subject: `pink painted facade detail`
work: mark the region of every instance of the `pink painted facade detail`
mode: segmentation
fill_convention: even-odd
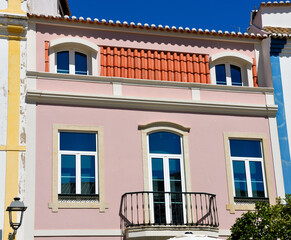
[[[78,239],[132,239],[158,237],[163,240],[185,232],[199,230],[189,223],[194,220],[206,236],[226,238],[233,223],[245,210],[252,209],[254,195],[246,196],[248,203],[243,205],[236,199],[234,187],[230,140],[257,141],[261,144],[264,191],[263,201],[274,202],[277,195],[275,180],[273,152],[273,143],[270,136],[270,119],[275,118],[277,107],[268,99],[273,98],[273,91],[269,88],[264,88],[257,85],[257,72],[255,44],[261,44],[261,39],[235,38],[228,36],[204,36],[175,33],[159,33],[137,29],[130,31],[126,28],[115,29],[108,26],[95,26],[89,23],[69,22],[31,16],[31,20],[36,24],[35,37],[36,45],[35,68],[26,75],[33,84],[27,90],[27,103],[35,110],[35,125],[31,126],[35,134],[35,145],[32,149],[35,155],[35,179],[34,216],[32,220],[34,224],[34,239],[62,240],[71,238]],[[88,200],[85,195],[73,193],[64,201],[62,187],[66,185],[69,177],[76,179],[87,175],[82,173],[83,165],[79,165],[81,172],[69,176],[62,155],[73,155],[82,162],[82,150],[63,150],[61,146],[61,132],[78,133],[92,133],[96,135],[97,145],[95,160],[96,170],[94,184],[99,185],[93,197]],[[255,80],[253,86],[233,86],[214,84],[211,78],[218,77],[215,62],[211,62],[211,56],[225,52],[233,52],[252,61],[249,65],[240,65],[241,72],[252,72],[245,77]],[[132,70],[128,61],[122,65],[122,52],[128,56],[133,52],[141,58],[145,55],[158,54],[164,63],[174,56],[179,55],[181,59],[200,59],[204,65],[197,71],[188,72],[181,65],[173,75],[162,74],[172,70],[160,64],[160,69],[152,62],[152,68],[143,69],[138,61],[138,69]],[[83,53],[87,58],[87,75],[69,74],[59,73],[58,53],[66,51],[74,54]],[[180,144],[176,153],[153,152],[151,142],[151,133],[174,134]],[[195,204],[206,210],[199,219],[190,216],[199,212]],[[156,186],[156,178],[165,185],[157,191]],[[91,43],[99,49],[98,53],[88,50]],[[62,39],[70,39],[69,43],[51,44]],[[180,189],[175,192],[172,185],[178,181]],[[89,42],[87,46],[77,42],[76,38]],[[234,59],[225,57],[219,63],[230,62]],[[207,199],[199,202],[193,200],[196,196]],[[75,66],[68,67],[77,71],[78,67],[75,54]],[[162,168],[154,169],[158,162],[162,164]],[[88,149],[86,157],[93,154]],[[108,52],[118,54],[110,57]],[[127,199],[121,202],[123,194]],[[197,193],[210,193],[205,196]],[[158,192],[163,188],[162,195]],[[166,213],[159,215],[159,211]]]

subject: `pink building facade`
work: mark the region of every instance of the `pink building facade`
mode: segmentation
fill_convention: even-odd
[[[225,238],[230,235],[230,227],[243,211],[254,209],[254,202],[258,200],[274,203],[277,196],[283,196],[282,173],[276,125],[277,107],[274,103],[273,88],[260,87],[264,80],[257,76],[262,36],[179,29],[107,22],[80,18],[54,18],[31,15],[29,21],[28,37],[27,108],[28,123],[27,130],[27,189],[25,199],[28,208],[25,218],[24,239],[48,240],[78,239],[165,239],[190,231],[208,236]]]

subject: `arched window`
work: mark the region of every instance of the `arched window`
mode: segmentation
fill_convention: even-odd
[[[254,86],[253,80],[252,69],[253,60],[251,58],[239,53],[235,52],[222,52],[211,56],[210,72],[211,76],[211,80],[212,84],[222,85],[235,86]]]
[[[150,222],[160,224],[168,224],[172,223],[179,224],[184,224],[186,220],[185,204],[185,195],[181,194],[183,192],[191,192],[191,183],[188,146],[188,134],[190,129],[174,123],[166,122],[155,122],[145,125],[140,125],[139,128],[142,132],[143,159],[144,179],[144,189],[151,192],[150,200],[150,209],[153,209],[150,214],[149,219]]]
[[[50,42],[49,52],[50,72],[63,73],[67,74],[88,75],[98,75],[98,70],[97,57],[98,47],[92,43],[86,40],[82,39],[77,39],[69,37],[57,39]]]
[[[183,198],[181,194],[177,194],[185,191],[184,168],[182,150],[182,141],[180,136],[174,133],[163,131],[148,134],[149,150],[149,165],[151,170],[150,174],[151,178],[150,186],[152,191],[154,192],[153,196],[154,214],[155,223],[166,223],[173,222],[182,224],[184,221]],[[171,208],[165,207],[167,206],[171,206]]]

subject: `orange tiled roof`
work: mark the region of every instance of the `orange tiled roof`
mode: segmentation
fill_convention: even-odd
[[[227,37],[246,38],[257,39],[263,39],[267,37],[266,33],[265,35],[250,33],[243,33],[239,32],[237,33],[233,31],[232,32],[226,31],[216,30],[200,29],[193,28],[191,29],[187,27],[186,28],[180,27],[176,28],[175,26],[171,26],[173,27],[159,25],[157,26],[154,24],[150,25],[146,23],[144,24],[139,23],[135,24],[134,22],[129,23],[125,21],[122,24],[119,20],[115,22],[111,20],[108,21],[104,19],[100,21],[96,18],[93,20],[90,18],[85,19],[82,17],[77,18],[76,16],[68,17],[70,16],[59,17],[61,16],[49,16],[32,14],[28,14],[29,18],[33,18],[64,21],[71,22],[76,22],[86,24],[93,24],[109,26],[116,27],[125,28],[129,28],[145,30],[152,30],[164,32],[176,32],[189,34],[206,35],[218,36]]]
[[[269,33],[281,34],[283,36],[290,36],[291,34],[291,28],[274,27],[273,27],[264,27],[264,30]]]
[[[210,83],[209,60],[208,55],[188,53],[182,53],[136,49],[109,47],[100,47],[101,59],[101,76],[108,76],[143,79],[158,80],[183,82]]]

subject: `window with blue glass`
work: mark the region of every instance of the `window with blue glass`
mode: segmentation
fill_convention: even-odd
[[[234,139],[230,139],[230,151],[232,164],[233,178],[233,182],[234,194],[236,198],[265,198],[267,197],[265,176],[264,171],[264,166],[262,150],[262,145],[261,141],[257,140],[248,140]]]
[[[75,132],[59,132],[59,170],[59,194],[64,195],[94,195],[98,194],[97,155],[97,133]]]
[[[57,52],[56,63],[57,73],[74,74],[83,75],[87,75],[88,73],[87,59],[87,55],[76,51],[68,50],[70,51],[65,51]]]
[[[241,68],[235,65],[229,64],[230,63],[227,63],[223,64],[219,64],[215,66],[215,72],[216,84],[221,85],[240,86],[242,86],[243,85],[242,80]]]
[[[154,209],[153,216],[155,223],[164,224],[172,222],[178,224],[183,224],[185,216],[183,206],[183,198],[181,192],[183,192],[184,187],[182,147],[182,138],[175,133],[163,131],[155,132],[148,135],[149,151],[151,174],[151,184],[153,193],[153,201]]]

